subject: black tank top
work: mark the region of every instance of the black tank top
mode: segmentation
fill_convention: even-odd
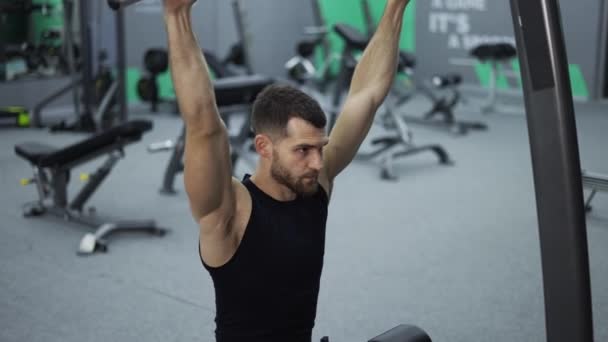
[[[328,208],[328,196],[321,186],[316,194],[310,197],[300,197],[288,202],[277,201],[258,188],[246,175],[243,182],[252,197],[252,212],[241,242],[234,256],[223,266],[216,268],[203,264],[210,274],[214,284],[216,300],[216,342],[272,342],[277,341],[310,342],[315,320],[320,281],[324,258],[326,223]]]

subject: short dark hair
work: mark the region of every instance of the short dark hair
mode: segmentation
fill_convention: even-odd
[[[298,89],[292,86],[283,84],[275,84],[267,87],[259,94],[254,102],[251,117],[251,128],[255,134],[269,133],[270,134],[280,134],[280,136],[287,136],[286,128],[290,119],[294,118],[301,118],[315,127],[320,129],[325,127],[327,123],[326,117],[318,102],[310,96]]]

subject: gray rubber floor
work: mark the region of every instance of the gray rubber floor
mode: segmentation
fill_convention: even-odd
[[[425,328],[435,341],[545,341],[544,314],[540,256],[528,138],[524,116],[494,115],[484,118],[492,129],[461,138],[413,126],[417,143],[439,142],[445,146],[457,164],[451,167],[439,166],[433,156],[427,153],[401,160],[396,168],[401,178],[398,182],[381,182],[377,166],[356,162],[337,180],[328,223],[327,250],[314,339],[329,335],[334,342],[364,341],[398,324],[413,323]],[[35,188],[19,186],[19,180],[32,174],[28,164],[14,155],[13,144],[34,139],[59,146],[81,139],[81,135],[68,134],[52,135],[42,130],[0,130],[0,341],[213,341],[214,295],[210,278],[199,262],[197,251],[197,228],[190,215],[184,191],[173,197],[160,196],[158,191],[168,154],[147,154],[146,144],[177,135],[181,124],[175,116],[154,116],[155,128],[141,143],[127,147],[126,157],[91,201],[99,213],[126,218],[153,218],[172,231],[164,238],[142,235],[121,235],[111,240],[109,253],[79,258],[75,252],[84,231],[80,226],[52,218],[24,219],[21,214],[21,205],[35,198]],[[608,341],[608,217],[608,194],[599,194],[594,202],[594,210],[588,217],[588,227],[596,341]],[[583,168],[608,173],[607,143],[608,107],[578,103],[578,127]],[[72,194],[78,188],[78,172],[94,171],[95,162],[75,170]]]

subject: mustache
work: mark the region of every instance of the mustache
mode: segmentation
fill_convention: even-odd
[[[307,174],[306,174],[301,177],[302,178],[318,178],[319,174],[319,172],[312,172]]]

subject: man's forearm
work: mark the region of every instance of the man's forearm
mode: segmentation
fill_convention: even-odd
[[[396,72],[398,61],[399,44],[403,21],[403,16],[408,0],[388,0],[383,16],[374,35],[365,50],[355,70],[350,89],[350,93],[357,93],[364,90],[370,90],[375,104],[379,106],[386,96],[393,82]]]
[[[179,106],[186,124],[195,123],[198,128],[208,129],[211,134],[222,127],[221,120],[217,112],[213,86],[205,59],[193,31],[189,8],[172,13],[165,13],[165,21],[167,29],[171,72]]]

